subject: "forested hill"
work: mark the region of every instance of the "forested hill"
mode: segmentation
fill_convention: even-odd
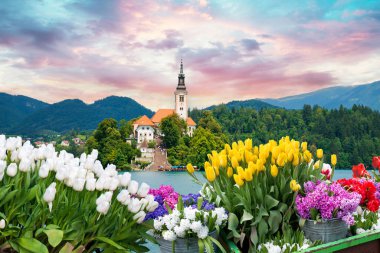
[[[302,109],[305,104],[317,105],[329,109],[338,109],[342,105],[350,109],[354,104],[359,105],[364,105],[376,110],[380,110],[380,81],[379,81],[368,84],[351,86],[338,86],[322,89],[309,93],[286,97],[278,99],[260,99],[265,102],[288,109]]]
[[[9,129],[17,124],[23,119],[27,116],[39,110],[48,106],[48,104],[43,102],[26,96],[18,95],[12,95],[5,93],[0,93],[0,133],[5,131]]]
[[[248,100],[244,100],[240,101],[235,100],[221,105],[224,105],[230,108],[236,108],[243,107],[255,109],[260,110],[260,109],[269,108],[277,108],[277,106],[272,105],[268,103],[255,99],[252,99]],[[218,106],[222,106],[220,105],[214,105],[204,109],[209,110],[213,109]]]
[[[229,108],[226,106],[218,106],[211,110],[215,118],[221,125],[224,132],[227,133],[231,141],[241,139],[252,138],[255,144],[265,143],[270,139],[279,139],[283,136],[289,135],[292,138],[304,141],[324,149],[327,154],[335,153],[338,154],[339,160],[338,164],[340,168],[349,168],[353,164],[361,163],[370,164],[373,155],[380,155],[380,113],[367,107],[354,105],[352,109],[342,108],[329,110],[319,107],[306,105],[300,110],[289,110],[277,108],[271,109],[256,110],[248,108]],[[192,110],[190,115],[197,123],[202,116],[203,112],[199,110]]]
[[[111,96],[97,101],[92,104],[85,104],[83,101],[76,99],[65,100],[51,105],[47,104],[37,110],[31,111],[18,118],[17,123],[8,128],[3,129],[2,132],[9,134],[41,135],[52,132],[62,133],[72,129],[81,130],[90,130],[95,129],[100,122],[106,118],[113,118],[117,120],[123,119],[127,120],[138,117],[142,115],[152,116],[153,112],[130,98],[124,97]],[[11,115],[14,111],[10,105],[7,115]]]

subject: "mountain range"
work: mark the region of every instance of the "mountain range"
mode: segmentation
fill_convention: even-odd
[[[33,135],[39,135],[51,132],[61,133],[72,129],[85,130],[91,130],[96,128],[99,122],[106,118],[114,118],[118,120],[124,119],[129,120],[143,115],[152,116],[153,112],[132,99],[127,97],[122,97],[112,96],[96,101],[92,104],[87,104],[78,99],[69,99],[53,104],[49,104],[30,98],[22,96],[15,96],[3,93],[0,93],[0,111],[2,111],[0,121],[0,132],[10,134]]]
[[[117,121],[123,119],[128,120],[144,115],[151,117],[154,112],[130,98],[126,97],[111,96],[97,101],[91,104],[87,104],[78,99],[72,99],[64,100],[58,103],[50,104],[29,97],[18,95],[11,95],[4,93],[0,93],[0,133],[24,135],[30,136],[51,133],[61,133],[72,129],[85,130],[91,130],[96,128],[98,123],[107,118],[115,118]],[[375,110],[380,110],[380,81],[369,84],[352,86],[339,86],[323,89],[308,93],[276,99],[253,99],[241,101],[232,101],[225,104],[228,108],[239,107],[248,107],[257,109],[282,107],[288,109],[301,109],[304,104],[317,105],[330,109],[334,108],[338,108],[342,105],[350,109],[355,104],[359,104],[367,106]],[[216,106],[211,106],[204,109],[211,109]]]
[[[342,105],[350,109],[354,104],[367,106],[375,110],[380,110],[380,80],[369,84],[350,86],[337,86],[318,90],[313,92],[292,96],[285,97],[277,99],[260,99],[263,101],[276,106],[288,109],[299,109],[303,108],[304,104],[314,105],[318,105],[325,108],[330,109],[338,108]]]

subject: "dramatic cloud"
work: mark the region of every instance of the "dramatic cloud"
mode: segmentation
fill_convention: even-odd
[[[380,80],[380,3],[376,1],[280,1],[168,1],[86,0],[38,1],[2,0],[0,7],[0,92],[28,95],[48,102],[55,102],[69,98],[78,98],[89,102],[111,95],[128,96],[153,109],[173,107],[173,92],[176,86],[180,60],[183,59],[191,107],[202,107],[235,99],[281,97],[338,85],[352,85]]]

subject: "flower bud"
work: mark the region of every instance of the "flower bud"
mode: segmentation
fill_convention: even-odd
[[[86,190],[90,191],[94,191],[96,187],[96,179],[94,178],[90,178],[86,179],[86,186],[85,184]]]
[[[124,205],[128,205],[130,201],[130,195],[128,191],[129,190],[123,189],[117,196],[117,200]]]
[[[134,221],[135,219],[137,223],[140,224],[144,221],[146,214],[144,211],[140,211],[134,215],[133,217]]]
[[[14,177],[17,173],[17,167],[16,163],[12,163],[8,166],[7,171],[7,175],[11,177]]]
[[[100,213],[105,215],[106,214],[107,214],[108,211],[110,207],[110,203],[106,201],[102,201],[97,205],[96,210]]]
[[[6,221],[3,219],[1,219],[0,222],[0,229],[4,229],[6,225]]]
[[[138,189],[138,182],[133,180],[129,183],[128,190],[130,193],[131,194],[133,195],[137,193]]]
[[[45,178],[47,177],[49,173],[49,169],[47,165],[45,164],[41,165],[41,166],[39,170],[39,177],[41,178]],[[21,168],[20,169],[21,171]]]
[[[136,198],[131,198],[131,200],[129,204],[128,205],[128,210],[133,213],[137,213],[140,209],[142,204],[140,200]]]
[[[143,198],[146,197],[149,191],[150,187],[149,185],[143,182],[140,186],[140,187],[137,193],[138,196]]]
[[[129,185],[131,178],[131,174],[128,172],[123,173],[122,175],[118,175],[119,181],[120,186],[125,187],[127,187]]]

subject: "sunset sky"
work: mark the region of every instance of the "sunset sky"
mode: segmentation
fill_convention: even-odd
[[[79,98],[88,103],[110,95],[127,96],[152,109],[173,107],[180,59],[183,58],[187,88],[189,92],[190,106],[199,108],[217,103],[254,98],[274,98],[297,94],[331,86],[362,84],[380,80],[380,0],[334,1],[261,1],[212,1],[202,0],[198,1],[64,0],[0,0],[0,92],[30,96],[51,103],[70,98]]]

